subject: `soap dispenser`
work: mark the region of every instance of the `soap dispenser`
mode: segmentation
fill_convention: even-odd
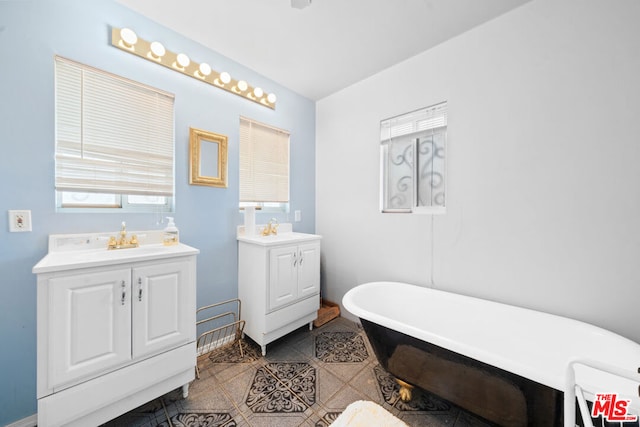
[[[168,221],[168,226],[164,229],[163,240],[163,244],[166,246],[175,245],[179,243],[179,233],[177,228],[174,222],[174,217],[166,217]]]

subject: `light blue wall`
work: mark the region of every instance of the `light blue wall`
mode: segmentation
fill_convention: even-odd
[[[117,230],[121,221],[125,220],[130,230],[158,229],[156,214],[83,214],[55,213],[54,189],[54,55],[60,55],[161,89],[175,94],[176,188],[176,219],[182,241],[201,250],[198,260],[198,306],[236,296],[237,282],[237,251],[234,228],[243,222],[238,209],[238,151],[239,115],[245,116],[291,131],[291,211],[301,209],[303,222],[293,224],[296,231],[313,232],[315,221],[315,103],[268,79],[113,2],[104,0],[87,2],[61,1],[0,1],[0,210],[3,224],[0,228],[0,426],[36,413],[36,278],[31,272],[32,266],[46,254],[48,234],[90,232]],[[225,71],[278,95],[277,109],[273,111],[134,56],[110,46],[110,26],[134,28],[141,38],[162,40],[168,49],[185,51],[196,61],[208,61],[215,70]],[[229,187],[224,189],[188,185],[188,142],[190,125],[229,136]],[[28,209],[32,211],[33,233],[8,233],[8,209]],[[290,219],[283,213],[277,217],[282,223]],[[217,17],[211,16],[211,25],[216,25]],[[259,213],[257,222],[266,222]]]

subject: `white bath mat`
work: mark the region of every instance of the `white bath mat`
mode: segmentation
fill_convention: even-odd
[[[408,427],[406,424],[378,405],[369,401],[356,401],[347,406],[344,412],[332,423],[330,427],[371,427],[375,426],[396,427]]]

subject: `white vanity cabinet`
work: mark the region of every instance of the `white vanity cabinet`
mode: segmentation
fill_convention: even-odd
[[[319,306],[320,278],[320,236],[316,235],[292,232],[274,236],[261,236],[239,237],[239,296],[243,305],[243,317],[246,321],[244,332],[252,339],[261,346],[262,354],[266,355],[266,345],[307,323],[312,328],[312,321],[316,319]]]
[[[185,245],[166,247],[159,245],[155,250],[137,248],[114,251],[78,253],[51,253],[33,268],[37,276],[38,323],[37,386],[38,408],[38,426],[98,425],[181,386],[186,396],[189,382],[193,380],[196,360],[195,338],[196,250]]]
[[[269,309],[273,310],[298,300],[319,294],[320,244],[319,240],[304,244],[279,246],[269,249],[269,280],[268,284]]]

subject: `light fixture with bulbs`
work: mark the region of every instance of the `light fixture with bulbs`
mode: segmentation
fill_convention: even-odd
[[[173,70],[220,88],[271,109],[275,109],[276,101],[276,95],[272,93],[267,94],[259,87],[252,87],[244,80],[234,80],[228,72],[220,72],[213,70],[209,64],[205,62],[199,63],[195,62],[186,53],[175,53],[170,51],[161,43],[157,41],[149,42],[138,37],[134,31],[128,28],[114,28],[112,30],[112,45],[126,52],[131,53],[152,62],[158,63]]]

